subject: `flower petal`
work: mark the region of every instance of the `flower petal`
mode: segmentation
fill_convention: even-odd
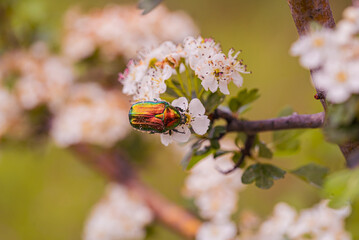
[[[192,117],[199,116],[199,115],[203,115],[205,113],[205,109],[203,105],[199,99],[197,98],[193,98],[195,99],[192,99],[189,105],[189,112]]]
[[[187,110],[188,106],[188,102],[186,98],[185,97],[181,97],[172,101],[172,105],[175,107],[179,107],[180,108],[184,111]]]
[[[191,135],[191,133],[189,129],[186,125],[182,125],[174,129],[179,132],[172,131],[172,139],[178,142],[187,142],[189,139]]]
[[[219,87],[221,92],[226,95],[229,95],[230,93],[228,89],[228,83],[225,81],[219,81]]]
[[[205,134],[207,132],[210,122],[210,121],[207,116],[199,116],[192,119],[191,124],[192,128],[196,134],[201,135]]]
[[[171,136],[168,134],[161,134],[161,143],[166,146],[168,146],[173,141]]]

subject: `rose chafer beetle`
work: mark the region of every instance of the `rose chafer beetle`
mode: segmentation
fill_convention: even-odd
[[[132,105],[129,112],[129,119],[131,126],[138,130],[147,131],[151,133],[164,133],[168,131],[171,135],[171,131],[176,131],[175,128],[180,125],[186,123],[187,118],[182,109],[172,106],[168,102],[164,101],[141,101],[143,102],[138,102]]]

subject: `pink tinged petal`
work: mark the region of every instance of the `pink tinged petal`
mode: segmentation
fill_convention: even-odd
[[[182,125],[175,128],[176,132],[174,131],[173,130],[171,135],[173,140],[174,140],[178,142],[187,142],[189,139],[191,135],[191,133],[189,129],[186,125]]]
[[[181,108],[183,111],[187,110],[188,106],[188,102],[186,98],[185,97],[181,97],[172,101],[172,106]]]
[[[219,81],[219,86],[220,90],[222,93],[227,95],[231,93],[229,91],[228,89],[228,85],[226,81]]]
[[[232,75],[233,83],[238,87],[242,86],[243,82],[243,78],[239,73],[235,71]]]
[[[196,98],[192,100],[189,105],[189,112],[192,117],[199,116],[199,115],[203,115],[205,113],[205,109],[203,105],[199,99]]]
[[[166,146],[168,146],[173,141],[171,136],[167,133],[168,134],[161,134],[161,143]]]
[[[205,134],[207,132],[210,122],[210,121],[207,116],[203,115],[205,116],[198,116],[192,119],[191,124],[192,128],[196,134],[201,135]]]

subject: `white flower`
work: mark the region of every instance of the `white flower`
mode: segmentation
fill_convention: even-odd
[[[305,68],[312,69],[320,67],[323,64],[330,52],[335,46],[333,46],[333,34],[332,30],[322,29],[323,30],[311,32],[310,34],[303,36],[294,43],[291,48],[290,51],[293,56],[300,56],[300,62]]]
[[[359,73],[358,62],[351,62],[336,60],[337,61],[332,60],[332,61],[327,62],[323,69],[313,74],[313,80],[315,85],[320,89],[325,91],[327,95],[328,100],[334,103],[341,103],[345,101],[350,97],[352,93],[359,93]]]
[[[215,92],[219,88],[221,92],[225,94],[229,94],[228,85],[232,80],[238,88],[243,83],[243,79],[240,73],[247,73],[244,66],[241,62],[236,59],[239,53],[238,51],[233,57],[234,50],[232,48],[229,52],[228,57],[223,53],[210,54],[206,57],[202,57],[198,62],[195,69],[196,74],[202,81],[202,85],[207,92],[208,88],[211,92]]]
[[[168,133],[161,134],[161,141],[166,147],[174,140],[180,142],[186,142],[189,140],[191,133],[188,125],[190,125],[195,133],[199,135],[203,135],[207,132],[210,122],[209,118],[205,114],[205,109],[203,105],[200,100],[196,98],[191,100],[190,104],[188,106],[188,100],[184,97],[180,97],[172,102],[172,106],[180,108],[186,116],[187,120],[186,124],[181,125],[172,130]]]
[[[233,240],[237,234],[237,230],[235,224],[229,221],[224,221],[226,222],[206,222],[202,224],[198,231],[196,236],[196,240]]]
[[[184,51],[187,57],[188,62],[190,66],[193,70],[195,70],[197,65],[201,58],[202,59],[210,58],[212,55],[220,53],[221,51],[220,45],[210,38],[204,39],[201,36],[196,39],[192,37],[187,37],[183,42],[184,47]]]
[[[97,239],[106,240],[129,239],[144,239],[146,233],[145,230],[145,226],[153,220],[153,215],[149,208],[142,203],[139,198],[124,187],[120,185],[112,183],[107,187],[105,196],[93,209],[86,223],[84,231],[84,240],[99,240]]]
[[[179,64],[180,56],[175,45],[171,42],[167,41],[160,45],[160,46],[149,51],[143,51],[141,54],[141,59],[136,62],[132,60],[128,62],[127,68],[124,73],[119,75],[119,80],[123,85],[123,93],[132,96],[135,101],[144,100],[160,100],[160,94],[165,92],[167,87],[164,81],[171,77],[174,71],[173,67],[174,67]],[[171,63],[174,66],[170,66]]]

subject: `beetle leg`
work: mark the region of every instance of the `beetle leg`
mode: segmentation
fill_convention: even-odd
[[[185,132],[178,131],[177,129],[173,129],[172,131],[183,134],[185,134]]]

